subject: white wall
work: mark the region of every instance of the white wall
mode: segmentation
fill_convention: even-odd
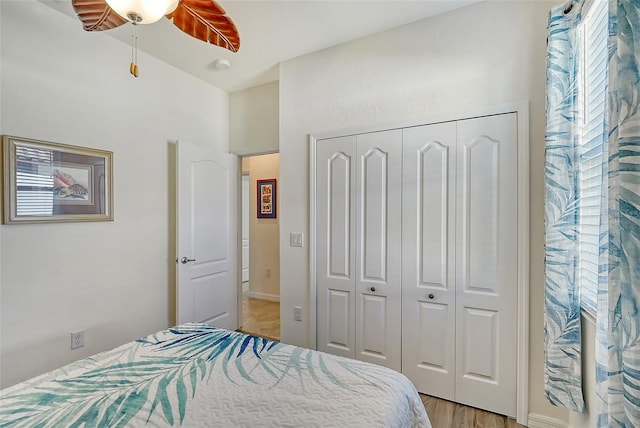
[[[167,327],[172,322],[174,288],[170,214],[169,180],[170,162],[168,140],[182,140],[214,147],[226,152],[228,147],[228,95],[144,54],[139,54],[140,78],[134,79],[128,73],[130,47],[104,34],[83,32],[80,22],[35,1],[2,1],[0,5],[1,28],[0,133],[114,151],[114,222],[16,225],[0,225],[0,385],[4,387],[72,361]],[[79,329],[86,330],[86,347],[71,352],[69,332]]]
[[[279,142],[279,85],[277,81],[231,93],[229,97],[230,118],[229,122],[230,132],[230,152],[240,155],[274,152],[278,150]]]
[[[530,283],[530,412],[567,421],[567,412],[547,404],[543,391],[543,261],[544,206],[543,201],[546,36],[547,14],[554,3],[542,1],[484,1],[461,9],[285,62],[280,68],[281,260],[281,337],[284,342],[310,347],[309,296],[309,249],[288,246],[289,232],[309,232],[309,160],[308,137],[310,133],[400,121],[410,118],[461,112],[513,102],[530,101],[530,166],[531,170]],[[292,321],[292,308],[295,304],[304,307],[304,322]]]
[[[280,301],[280,253],[279,228],[280,208],[278,203],[276,207],[276,218],[257,218],[257,180],[276,178],[277,182],[276,193],[276,202],[279,202],[279,153],[243,158],[243,168],[249,172],[249,219],[250,253],[249,257],[250,273],[248,297],[274,301]]]

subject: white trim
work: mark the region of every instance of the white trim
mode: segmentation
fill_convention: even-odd
[[[433,114],[426,116],[400,120],[383,124],[374,124],[367,126],[352,127],[327,131],[314,132],[310,133],[310,139],[317,141],[318,140],[375,132],[397,129],[409,128],[419,126],[470,119],[487,116],[517,112],[526,110],[528,120],[528,102],[520,102],[518,103],[511,103],[465,111],[460,112],[456,114],[452,113]]]
[[[316,313],[316,256],[315,252],[316,240],[316,149],[318,141],[324,139],[386,130],[407,128],[416,126],[469,119],[479,117],[517,112],[518,134],[518,259],[517,337],[517,388],[516,419],[519,424],[526,425],[527,420],[531,421],[532,416],[528,414],[529,364],[529,241],[530,216],[529,161],[529,110],[527,102],[518,102],[455,114],[447,113],[421,118],[415,118],[390,124],[311,133],[309,137],[310,146],[309,237],[309,268],[310,272],[309,285],[309,334],[311,346],[317,350],[316,335],[317,324]],[[534,417],[534,421],[543,419]]]
[[[528,418],[528,421],[526,425],[530,428],[565,428],[569,427],[568,422],[539,414],[531,413]]]
[[[309,329],[308,334],[310,346],[317,350],[317,305],[316,264],[316,176],[316,151],[317,139],[311,134],[309,138],[310,144],[310,162],[309,167],[310,175],[309,186],[310,184],[309,193],[310,208],[309,215],[309,272],[310,276],[309,307],[308,311]]]
[[[268,150],[253,151],[249,150],[234,152],[230,150],[229,153],[237,156],[240,158],[257,156],[280,153],[279,149],[266,149]]]
[[[518,258],[517,338],[517,397],[516,418],[517,422],[524,425],[528,415],[529,375],[529,293],[530,209],[529,132],[529,112],[527,103],[522,103],[516,108],[518,124]]]
[[[236,156],[237,162],[236,191],[236,256],[236,274],[237,282],[236,287],[237,311],[237,326],[241,326],[243,318],[243,308],[242,301],[243,293],[242,270],[242,198],[242,157]]]
[[[279,302],[280,300],[280,296],[276,295],[258,292],[252,291],[248,291],[246,294],[247,297],[250,298],[269,301],[275,302]]]

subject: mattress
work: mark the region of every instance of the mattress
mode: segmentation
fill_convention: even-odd
[[[413,384],[400,373],[375,365],[200,324],[185,324],[134,341],[112,350],[79,361],[0,391],[0,426],[19,427],[48,426],[114,427],[118,426],[251,427],[267,426],[292,427],[431,427],[420,398]]]

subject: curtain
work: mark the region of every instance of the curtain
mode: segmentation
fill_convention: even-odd
[[[551,10],[548,25],[547,70],[547,84],[545,150],[545,307],[544,320],[545,342],[545,394],[552,404],[580,412],[584,412],[584,404],[581,381],[581,359],[580,296],[577,282],[579,251],[578,168],[579,154],[578,135],[577,76],[579,60],[577,25],[581,18],[582,0],[574,2],[569,12],[564,4]]]
[[[597,340],[597,376],[599,404],[598,427],[640,427],[640,71],[640,0],[610,0],[609,17],[609,84],[608,195],[608,220],[609,226],[608,259],[608,286],[606,290],[599,290],[599,296],[608,296],[598,299]]]

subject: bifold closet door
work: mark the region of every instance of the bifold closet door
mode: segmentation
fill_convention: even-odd
[[[401,203],[402,133],[400,129],[318,141],[316,148],[316,198],[317,202],[316,223],[317,345],[319,350],[386,366],[401,371]]]
[[[355,280],[356,276],[355,261],[355,219],[356,137],[351,136],[318,141],[316,149],[316,213],[317,329],[317,344],[318,350],[355,359]]]
[[[517,115],[512,113],[459,121],[457,125],[458,152],[457,157],[456,243],[456,401],[465,404],[513,417],[516,415],[517,309]]]
[[[509,416],[516,415],[517,262],[517,114],[503,114],[453,122],[404,129],[403,200],[403,371],[421,392]]]
[[[456,122],[445,123],[404,129],[403,156],[403,261],[402,321],[403,325],[403,373],[413,381],[419,391],[453,401],[455,381],[455,200],[456,178]]]

